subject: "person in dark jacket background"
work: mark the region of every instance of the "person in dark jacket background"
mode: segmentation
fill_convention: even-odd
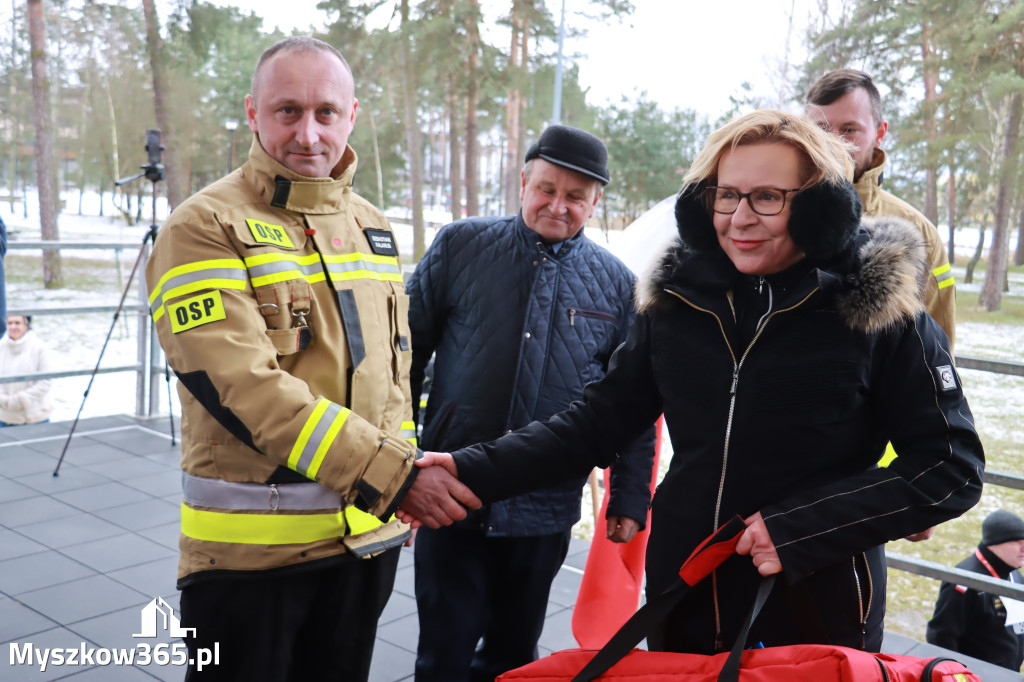
[[[582,230],[609,180],[606,148],[598,138],[582,130],[560,125],[548,127],[528,151],[521,177],[521,211],[515,216],[461,220],[442,228],[408,282],[413,351],[411,377],[413,404],[418,406],[427,362],[436,356],[420,443],[425,450],[448,450],[489,440],[536,420],[544,420],[582,397],[584,385],[602,378],[613,351],[624,341],[635,314],[632,272],[614,256],[585,237]],[[580,519],[581,491],[590,465],[556,486],[489,505],[450,528],[421,530],[415,542],[416,593],[420,626],[415,680],[493,680],[498,674],[535,660],[552,580],[566,556],[572,525]],[[613,468],[608,518],[609,538],[626,543],[646,522],[654,444],[653,415],[642,438],[620,445],[618,462]]]
[[[930,643],[1019,672],[1024,661],[1024,622],[1019,621],[1007,624],[1006,598],[969,587],[947,582],[942,582],[933,617],[927,626],[926,639]],[[958,568],[1024,585],[1024,578],[1018,569],[1024,564],[1024,520],[1006,510],[997,510],[986,517],[982,525],[982,538],[975,552],[958,564]]]
[[[763,576],[780,574],[745,646],[831,643],[871,651],[880,650],[886,594],[883,545],[962,514],[979,501],[985,456],[944,334],[924,309],[922,288],[927,270],[922,246],[912,227],[895,217],[861,221],[861,204],[850,181],[853,169],[847,145],[801,116],[765,109],[735,118],[713,133],[687,174],[675,208],[679,235],[640,286],[640,312],[625,344],[614,354],[606,378],[586,388],[583,401],[543,423],[535,423],[493,442],[425,456],[418,466],[444,465],[486,503],[557,481],[589,463],[603,465],[663,411],[674,447],[670,466],[654,497],[646,567],[648,596],[659,594],[677,580],[679,567],[701,541],[737,515],[747,523],[734,555],[689,592],[647,639],[652,650],[713,654],[733,645]],[[888,440],[901,455],[886,469],[876,465]]]

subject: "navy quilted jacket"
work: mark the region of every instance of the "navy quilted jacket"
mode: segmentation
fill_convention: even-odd
[[[545,420],[581,398],[584,386],[603,377],[612,352],[624,341],[635,315],[633,296],[634,276],[622,262],[584,236],[582,231],[555,251],[526,226],[520,215],[497,218],[473,218],[452,223],[440,231],[408,282],[413,349],[412,390],[414,406],[419,405],[425,367],[435,353],[433,377],[425,414],[416,414],[423,427],[419,445],[425,450],[447,451],[490,440],[536,420]],[[460,523],[500,536],[544,535],[566,529],[580,519],[580,497],[589,466],[574,481],[489,505]],[[654,437],[654,429],[624,451],[612,470],[612,493],[608,513],[646,521]]]

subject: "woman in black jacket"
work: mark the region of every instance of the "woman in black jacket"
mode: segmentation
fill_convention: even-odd
[[[781,573],[782,579],[756,622],[748,644],[829,643],[879,651],[886,595],[883,545],[962,514],[979,500],[984,457],[944,333],[923,311],[924,255],[914,231],[896,218],[861,222],[861,206],[849,179],[853,173],[846,145],[801,117],[778,111],[760,111],[736,118],[712,134],[687,175],[676,206],[679,237],[640,285],[641,311],[626,343],[613,356],[607,377],[587,388],[584,401],[542,424],[536,423],[490,443],[425,458],[423,464],[444,463],[485,502],[558,480],[591,464],[608,465],[618,450],[663,411],[670,431],[675,455],[654,499],[647,563],[647,594],[657,594],[671,584],[682,562],[702,539],[738,513],[748,524],[735,555],[687,595],[649,642],[652,649],[714,654],[732,645],[762,575]],[[900,456],[885,469],[876,465],[889,440]]]

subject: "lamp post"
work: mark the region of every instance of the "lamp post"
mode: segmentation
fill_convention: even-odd
[[[225,128],[227,129],[229,136],[229,155],[227,172],[230,173],[234,168],[234,134],[239,124],[237,120],[233,119],[227,119],[225,122]]]

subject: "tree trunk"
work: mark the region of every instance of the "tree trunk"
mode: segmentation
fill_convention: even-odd
[[[504,212],[509,215],[517,210],[519,197],[519,180],[521,165],[518,158],[521,102],[520,49],[520,37],[524,24],[524,0],[514,0],[511,19],[512,31],[507,73],[510,83],[506,106],[505,127],[506,142],[503,186]]]
[[[470,11],[466,21],[467,31],[467,48],[468,56],[466,70],[467,78],[465,136],[465,180],[466,210],[467,216],[479,215],[478,164],[479,160],[477,110],[479,94],[479,56],[480,46],[479,25],[480,15],[479,0],[469,0]]]
[[[935,116],[937,95],[938,75],[936,65],[932,64],[932,59],[928,25],[924,24],[922,28],[922,70],[924,82],[924,108],[927,153],[925,161],[925,168],[926,174],[924,212],[927,218],[934,224],[938,223],[937,181],[938,169],[932,153],[937,137]]]
[[[53,165],[53,145],[50,125],[51,117],[49,93],[49,84],[46,73],[46,44],[43,5],[42,0],[27,0],[27,12],[31,49],[31,61],[33,104],[33,115],[36,129],[34,147],[36,162],[36,173],[42,240],[59,241],[59,235],[55,209],[56,205]],[[43,271],[44,287],[48,289],[63,287],[61,255],[57,249],[46,249],[43,253]]]
[[[1015,163],[1022,116],[1021,108],[1024,103],[1024,96],[1018,93],[1011,97],[1009,118],[1003,141],[1003,145],[1001,169],[997,191],[993,235],[985,278],[979,302],[991,313],[1001,308],[1001,298],[1008,260],[1009,217],[1014,190],[1011,186],[1016,173]]]
[[[458,131],[461,127],[459,113],[460,98],[458,94],[454,73],[449,78],[449,95],[448,99],[449,113],[449,176],[451,211],[452,221],[459,220],[462,216],[462,204],[461,187],[462,181],[460,148]]]
[[[948,226],[949,236],[947,247],[947,258],[949,263],[953,264],[955,260],[955,236],[956,214],[956,179],[954,162],[951,157],[949,168],[948,185],[948,218],[949,222]]]
[[[1024,197],[1021,197],[1018,221],[1018,226],[1017,243],[1013,261],[1016,266],[1024,265]]]
[[[416,114],[418,108],[417,97],[417,86],[411,48],[412,32],[409,22],[409,0],[401,0],[401,15],[404,109],[406,139],[408,148],[410,185],[413,231],[413,261],[418,262],[425,252],[425,234],[423,214],[423,172],[421,134]]]
[[[974,253],[967,263],[964,280],[965,285],[973,283],[973,277],[974,271],[980,259],[982,254],[985,235],[987,220],[987,215],[986,218],[979,227],[979,233],[977,245]]]
[[[166,103],[170,101],[171,95],[168,89],[166,71],[163,55],[163,42],[159,32],[159,20],[153,0],[142,0],[147,34],[147,44],[153,81],[155,115],[158,126],[161,130],[162,144],[165,149],[163,154],[168,202],[171,208],[178,206],[187,197],[177,162],[177,141],[175,132],[171,125]]]

